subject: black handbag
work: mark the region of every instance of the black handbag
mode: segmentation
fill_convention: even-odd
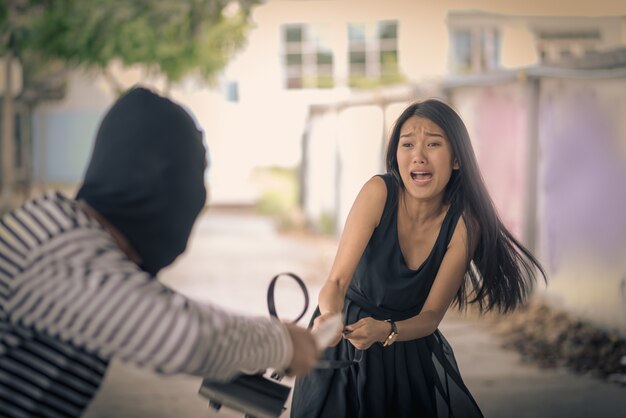
[[[219,410],[223,405],[243,413],[246,417],[263,418],[277,418],[285,409],[285,404],[288,398],[291,388],[278,382],[272,378],[267,378],[262,375],[242,375],[227,383],[217,383],[204,379],[198,393],[209,399],[209,406],[214,409]]]
[[[223,405],[242,413],[248,418],[277,418],[286,409],[285,405],[292,387],[280,383],[282,376],[274,373],[268,378],[261,374],[253,375],[241,375],[229,382],[225,383],[215,382],[205,378],[199,390],[199,394],[209,399],[209,406],[214,409],[219,410]],[[305,283],[296,275],[288,272],[279,274],[273,277],[268,288],[267,298],[269,314],[273,317],[278,318],[275,307],[274,298],[275,285],[279,277],[283,275],[291,277],[298,283],[304,294],[305,306],[301,313],[293,322],[298,322],[307,311],[309,303],[309,296]]]

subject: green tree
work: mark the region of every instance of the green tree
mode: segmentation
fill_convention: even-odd
[[[109,63],[117,59],[125,66],[140,65],[156,73],[163,74],[170,83],[178,81],[194,71],[209,81],[224,67],[232,56],[245,42],[251,9],[263,0],[10,0],[0,1],[0,56],[10,53],[23,64],[26,89],[40,85],[51,77],[57,86],[59,76],[64,69],[80,67],[102,71],[115,88],[121,88],[108,72]]]
[[[117,61],[128,67],[139,65],[153,73],[162,74],[169,83],[177,82],[188,74],[197,74],[210,81],[228,62],[231,57],[245,42],[252,8],[263,0],[2,0],[0,6],[0,56],[5,56],[6,69],[15,58],[22,64],[24,82],[20,100],[26,100],[34,106],[38,100],[63,97],[67,70],[77,68],[101,71],[113,89],[119,93],[124,89],[109,70],[111,62]],[[7,205],[13,187],[12,160],[13,151],[12,96],[5,94],[3,104],[2,157],[2,202]]]
[[[112,60],[120,60],[125,66],[140,65],[164,75],[169,82],[176,82],[188,74],[196,71],[205,78],[210,79],[227,64],[232,55],[245,41],[251,7],[258,4],[260,0],[135,0],[131,2],[116,0],[59,0],[49,1],[44,13],[34,22],[26,43],[27,47],[37,50],[47,59],[59,59],[71,65],[101,70],[111,79],[106,69]]]

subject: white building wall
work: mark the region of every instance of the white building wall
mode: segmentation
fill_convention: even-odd
[[[383,144],[383,113],[380,107],[374,106],[354,106],[341,111],[338,125],[339,139],[338,156],[339,160],[337,230],[341,231],[354,201],[358,193],[366,181],[376,174],[384,172],[382,168],[383,164],[381,151]]]
[[[337,124],[338,116],[336,111],[332,110],[327,112],[317,114],[311,117],[308,136],[305,146],[306,148],[307,162],[304,180],[304,210],[308,217],[316,223],[322,222],[324,217],[329,221],[334,221],[337,209],[336,194],[337,184],[337,156],[338,136],[335,128]]]

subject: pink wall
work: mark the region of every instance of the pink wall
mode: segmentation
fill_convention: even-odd
[[[484,180],[501,218],[505,224],[520,239],[524,228],[524,215],[526,186],[525,161],[527,139],[526,132],[527,108],[523,89],[518,84],[494,87],[470,87],[457,90],[453,93],[453,103],[466,123]]]

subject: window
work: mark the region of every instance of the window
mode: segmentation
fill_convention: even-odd
[[[500,34],[499,30],[492,28],[484,28],[480,32],[480,67],[482,71],[489,71],[497,69],[500,64]]]
[[[349,85],[353,87],[365,87],[383,84],[391,84],[403,81],[398,68],[397,25],[397,21],[380,21],[372,23],[352,23],[348,24],[349,60]]]
[[[498,68],[500,64],[500,52],[501,46],[500,33],[497,28],[489,27],[470,27],[468,28],[453,28],[451,31],[451,53],[450,68],[453,73],[474,73],[487,72]]]
[[[593,51],[596,51],[602,40],[601,35],[599,30],[577,30],[573,29],[565,31],[544,30],[535,32],[537,43],[537,48],[542,63],[550,63],[582,56],[588,54]]]
[[[455,30],[452,36],[453,58],[453,72],[458,73],[466,73],[471,71],[472,65],[472,34],[470,30]]]
[[[285,86],[289,89],[316,88],[334,88],[333,69],[333,55],[329,45],[325,27],[321,25],[289,24],[282,27],[283,41],[283,64],[285,71]]]
[[[232,102],[234,103],[239,101],[239,93],[238,82],[234,81],[226,81],[225,85],[224,86],[224,93],[225,97],[228,102]]]

